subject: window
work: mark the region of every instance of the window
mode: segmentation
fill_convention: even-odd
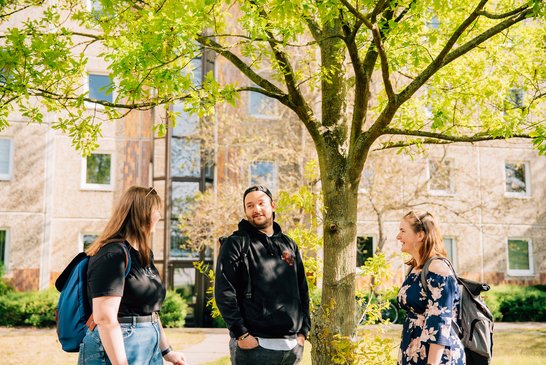
[[[508,251],[508,275],[517,276],[526,276],[533,275],[533,264],[532,245],[530,240],[524,239],[516,239],[508,239],[507,249]]]
[[[523,89],[519,88],[511,88],[509,91],[507,99],[508,105],[507,104],[507,109],[511,109],[516,108],[523,109],[524,107],[524,98],[525,94]]]
[[[276,191],[277,175],[277,163],[270,161],[256,161],[251,164],[249,173],[250,175],[250,185],[262,185],[268,187],[270,191]]]
[[[85,233],[81,235],[81,239],[83,250],[87,249],[98,237],[98,234],[87,234]]]
[[[199,140],[187,138],[172,138],[172,151],[171,174],[174,177],[199,177],[201,173],[201,145]]]
[[[181,231],[179,227],[179,216],[187,212],[189,207],[191,206],[195,198],[195,196],[199,191],[199,182],[185,182],[173,181],[172,186],[172,195],[171,238],[170,256],[175,257],[198,257],[200,253],[192,251],[190,247],[187,246],[188,238]]]
[[[524,162],[505,162],[505,172],[506,196],[521,197],[530,196],[530,186],[529,182],[530,180],[528,163]]]
[[[112,155],[107,153],[92,153],[91,155],[83,159],[82,174],[82,186],[83,188],[99,190],[112,190],[113,184]]]
[[[10,180],[12,176],[12,168],[13,144],[11,139],[7,138],[0,138],[0,180]]]
[[[272,119],[278,117],[278,104],[276,100],[258,92],[251,91],[249,98],[249,112],[253,117],[262,118],[268,118]]]
[[[447,252],[448,258],[453,265],[454,268],[457,268],[456,261],[457,260],[456,253],[456,247],[454,238],[448,237],[444,237],[443,240],[444,246]]]
[[[97,21],[104,13],[102,4],[100,0],[87,0],[87,3],[88,9],[92,14],[92,15]]]
[[[358,267],[363,266],[368,258],[373,257],[374,253],[374,240],[372,236],[368,236],[364,237],[359,236],[357,239],[357,249],[356,266]]]
[[[1,266],[6,270],[4,271],[8,271],[8,237],[8,231],[5,229],[0,229],[0,266]]]
[[[94,74],[89,73],[88,78],[89,97],[92,99],[100,100],[109,102],[113,102],[113,96],[111,88],[113,83],[108,75]]]
[[[452,173],[452,160],[434,160],[430,159],[428,162],[428,192],[436,194],[453,194],[454,192]]]

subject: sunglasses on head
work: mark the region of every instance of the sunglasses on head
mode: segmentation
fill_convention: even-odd
[[[425,233],[427,233],[426,227],[423,222],[413,210],[412,212],[413,214],[419,223],[419,224],[422,228]],[[429,213],[425,214],[425,217],[427,214]]]
[[[157,194],[156,189],[155,191],[154,187],[150,187],[146,195],[145,194],[145,198],[149,196],[152,192],[155,194]]]

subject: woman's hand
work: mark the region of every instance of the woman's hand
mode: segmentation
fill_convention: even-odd
[[[297,339],[298,344],[302,346],[303,348],[305,341],[305,336],[302,334],[298,334]]]
[[[248,350],[251,349],[258,347],[259,344],[257,339],[253,336],[249,334],[248,336],[241,340],[237,340],[237,344],[239,348]]]
[[[182,352],[172,351],[171,351],[163,357],[166,361],[170,362],[175,365],[188,365],[188,363],[186,362],[184,354]]]

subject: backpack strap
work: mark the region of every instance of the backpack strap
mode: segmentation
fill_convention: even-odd
[[[450,261],[447,259],[443,257],[439,256],[433,256],[427,260],[423,266],[420,277],[421,279],[421,283],[424,290],[425,296],[428,291],[428,288],[426,280],[426,276],[428,275],[429,269],[428,269],[433,260],[438,259],[442,260],[443,261],[448,265],[452,272],[457,282],[461,282],[460,281]]]
[[[237,260],[242,260],[244,264],[247,271],[247,283],[244,294],[244,298],[251,299],[252,297],[252,291],[250,271],[250,267],[249,263],[248,254],[250,249],[251,239],[247,232],[238,230],[233,232],[230,236],[223,236],[219,238],[220,245],[223,245],[228,238],[234,236],[242,238],[242,244],[241,257]]]
[[[130,271],[131,267],[131,258],[129,249],[126,244],[125,242],[120,242],[125,254],[125,269],[124,276],[127,277]],[[86,325],[89,329],[89,330],[93,331],[96,326],[96,324],[94,321],[93,317],[93,313],[91,311],[91,314],[89,318],[86,323]]]
[[[423,266],[420,277],[424,295],[426,301],[426,296],[429,290],[427,284],[426,279],[426,275],[427,277],[429,271],[429,267],[433,260],[438,259],[442,260],[448,265],[452,272],[458,284],[461,284],[461,281],[455,271],[450,261],[446,258],[439,256],[433,256],[427,260]],[[452,330],[460,339],[462,336],[462,330],[457,322],[453,320],[452,323]],[[459,321],[461,319],[462,314],[459,309],[458,314]],[[461,294],[460,300],[462,305],[462,292]],[[464,284],[462,285],[466,288]]]
[[[246,267],[247,273],[247,284],[246,289],[244,295],[246,299],[251,299],[252,297],[252,290],[250,270],[249,260],[248,255],[250,248],[250,243],[251,239],[248,233],[245,232],[242,236],[243,240],[243,245],[242,254],[244,263]]]

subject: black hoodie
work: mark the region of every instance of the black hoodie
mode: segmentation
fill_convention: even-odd
[[[236,338],[247,332],[255,336],[265,338],[293,338],[300,333],[306,337],[310,329],[309,300],[308,286],[302,260],[297,245],[287,236],[283,234],[279,225],[273,222],[274,234],[269,237],[255,228],[246,220],[241,220],[238,230],[226,239],[221,246],[216,270],[215,287],[215,298],[219,309],[230,331],[231,336]],[[247,254],[250,276],[243,258],[245,248],[245,234],[250,241]],[[249,276],[252,290],[250,299],[245,296]]]

